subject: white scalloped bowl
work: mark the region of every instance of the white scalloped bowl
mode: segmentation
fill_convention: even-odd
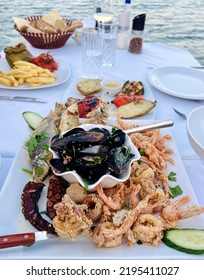
[[[97,185],[100,183],[102,184],[103,188],[110,188],[116,185],[117,183],[126,181],[129,178],[131,170],[131,164],[135,161],[139,160],[140,158],[140,154],[138,150],[132,142],[129,136],[127,135],[126,134],[125,144],[124,142],[125,145],[130,147],[131,151],[134,155],[134,156],[130,161],[128,166],[124,172],[123,172],[119,178],[113,176],[109,174],[106,174],[101,177],[98,181],[93,184],[88,185],[88,191],[95,191]],[[53,173],[57,176],[60,176],[70,183],[74,183],[76,182],[80,183],[84,188],[86,186],[85,185],[82,179],[77,173],[75,170],[61,173],[58,173],[52,168]],[[102,128],[106,128],[110,133],[112,129],[112,126],[103,125],[87,124],[83,124],[83,125],[78,126],[83,128],[87,131],[95,127]],[[51,151],[53,155],[53,158],[58,158],[58,156],[50,147],[50,151]],[[62,133],[64,134],[68,131],[64,132]]]
[[[201,106],[191,111],[187,119],[187,131],[189,140],[194,150],[203,161],[204,159],[204,106]]]

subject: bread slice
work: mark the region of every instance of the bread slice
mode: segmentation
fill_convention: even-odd
[[[86,79],[88,80],[84,80],[77,83],[77,88],[81,94],[82,93],[85,96],[98,92],[102,89],[100,84],[101,80],[99,79]]]

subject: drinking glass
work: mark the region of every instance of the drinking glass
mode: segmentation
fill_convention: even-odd
[[[82,59],[83,77],[86,78],[99,78],[101,73],[102,54],[103,48],[103,37],[104,31],[103,29],[99,27],[94,27],[96,28],[86,28],[82,29],[82,50],[83,54],[82,55]]]
[[[111,67],[115,64],[116,52],[116,44],[118,25],[118,21],[114,20],[113,20],[109,22],[100,22],[100,26],[104,31],[103,53],[102,56],[102,66],[105,67]]]
[[[95,0],[94,9],[93,17],[95,18],[97,22],[105,22],[110,21],[112,20],[114,16],[113,5],[113,0]]]

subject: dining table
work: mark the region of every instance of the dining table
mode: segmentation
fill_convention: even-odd
[[[170,129],[172,135],[180,156],[183,167],[181,171],[186,173],[192,188],[197,204],[204,206],[204,197],[203,193],[204,181],[204,164],[199,155],[195,153],[189,141],[187,133],[187,124],[185,119],[174,112],[173,107],[187,114],[197,107],[204,105],[204,100],[197,100],[177,97],[163,92],[155,88],[149,81],[148,76],[151,70],[160,66],[176,66],[193,67],[200,66],[199,61],[195,59],[191,53],[185,49],[158,42],[144,42],[142,52],[138,54],[133,54],[125,50],[116,49],[116,57],[115,64],[111,67],[103,68],[102,72],[109,77],[119,77],[125,80],[134,81],[132,80],[141,81],[147,84],[156,102],[155,115],[151,121],[170,119],[174,120],[174,125]],[[0,87],[0,96],[20,96],[40,98],[46,101],[46,103],[40,103],[20,101],[0,100],[0,152],[1,156],[0,177],[0,198],[2,192],[5,199],[6,188],[11,179],[11,171],[19,150],[23,145],[31,132],[31,130],[23,117],[22,113],[26,111],[35,112],[44,117],[48,115],[50,111],[54,109],[56,103],[64,102],[64,96],[67,92],[77,77],[82,77],[82,46],[71,37],[62,48],[47,50],[34,48],[20,37],[15,42],[24,42],[32,54],[36,55],[48,51],[54,57],[61,57],[69,72],[69,74],[65,82],[51,87],[39,88],[29,88],[22,90],[15,88],[6,89]],[[0,254],[0,258],[10,258],[9,251],[4,250]],[[12,176],[16,177],[16,184],[12,185],[13,190],[23,186],[18,186],[18,174],[12,173]],[[1,235],[8,233],[6,227],[8,223],[5,221],[4,226],[0,231]],[[3,49],[0,54],[0,69],[1,67],[1,60],[5,59]],[[8,195],[6,203],[10,203]],[[74,97],[70,91],[69,93],[70,97]],[[11,203],[10,207],[14,207]],[[137,118],[134,122],[137,123]]]

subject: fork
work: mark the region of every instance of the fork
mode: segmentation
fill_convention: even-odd
[[[175,109],[174,107],[173,109],[177,114],[185,119],[187,119],[188,115]]]

